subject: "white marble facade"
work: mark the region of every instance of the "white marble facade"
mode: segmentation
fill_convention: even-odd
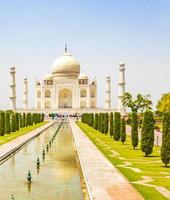
[[[67,47],[65,47],[65,52],[58,58],[54,62],[52,66],[51,72],[45,76],[42,82],[36,80],[35,101],[35,109],[50,109],[55,110],[53,109],[74,108],[97,108],[97,84],[96,80],[90,81],[87,75],[83,73],[80,73],[80,64],[71,54],[67,52]]]

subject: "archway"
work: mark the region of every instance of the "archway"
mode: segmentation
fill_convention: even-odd
[[[60,91],[59,94],[59,108],[72,108],[72,91],[68,89],[64,89]]]

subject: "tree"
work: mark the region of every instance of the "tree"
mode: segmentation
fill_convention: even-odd
[[[107,134],[108,132],[109,118],[109,117],[108,113],[105,113],[104,116],[104,133]]]
[[[118,141],[120,138],[120,134],[121,120],[121,116],[119,112],[115,112],[114,115],[114,123],[113,130],[114,128],[113,135],[114,140]]]
[[[111,112],[110,115],[110,135],[112,138],[113,134],[113,112]]]
[[[15,113],[15,121],[16,119],[15,126],[15,130],[18,131],[19,129],[19,114],[17,113]]]
[[[11,133],[10,120],[10,114],[7,112],[6,111],[5,118],[5,134],[10,134]]]
[[[138,119],[137,112],[133,112],[132,114],[131,123],[131,138],[133,149],[135,149],[138,145]]]
[[[140,94],[137,94],[137,95],[136,99],[133,99],[131,94],[129,93],[125,93],[123,98],[122,101],[123,105],[126,107],[130,108],[132,112],[136,112],[140,111],[143,112],[145,110],[151,110],[152,108],[152,101],[150,100],[150,96],[148,95],[144,96]]]
[[[5,132],[5,113],[2,111],[0,111],[0,135],[3,136],[4,136]]]
[[[122,118],[121,121],[121,141],[124,145],[124,143],[126,140],[126,122],[124,118]]]
[[[104,133],[104,113],[101,113],[101,133]]]
[[[98,128],[98,119],[99,117],[98,113],[95,113],[94,128],[95,129],[97,130]]]
[[[15,114],[12,114],[11,123],[11,132],[15,132],[16,130],[16,125],[15,127],[16,122],[16,118]]]
[[[151,111],[145,111],[143,119],[143,121],[141,133],[141,149],[145,154],[145,156],[147,156],[152,153],[154,144],[154,119],[153,112]]]
[[[23,115],[23,126],[21,127],[25,127],[26,125],[26,116],[24,112]]]
[[[101,113],[99,113],[99,119],[98,130],[101,131]]]
[[[158,102],[156,107],[158,112],[161,113],[168,111],[170,111],[170,93],[167,93],[163,94],[161,98]]]
[[[23,120],[22,115],[23,114],[19,113],[19,122],[20,126],[19,124],[20,128],[23,128]]]
[[[167,166],[170,161],[170,112],[168,111],[169,112],[165,112],[163,116],[163,128],[162,139],[161,154],[161,159],[162,161],[165,165],[166,168]]]

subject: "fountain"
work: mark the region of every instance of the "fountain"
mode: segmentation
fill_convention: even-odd
[[[28,183],[31,183],[31,179],[32,179],[31,175],[31,171],[29,169],[28,172],[27,177]]]

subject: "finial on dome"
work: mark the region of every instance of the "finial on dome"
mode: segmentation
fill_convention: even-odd
[[[65,44],[65,54],[67,51],[67,44]]]

